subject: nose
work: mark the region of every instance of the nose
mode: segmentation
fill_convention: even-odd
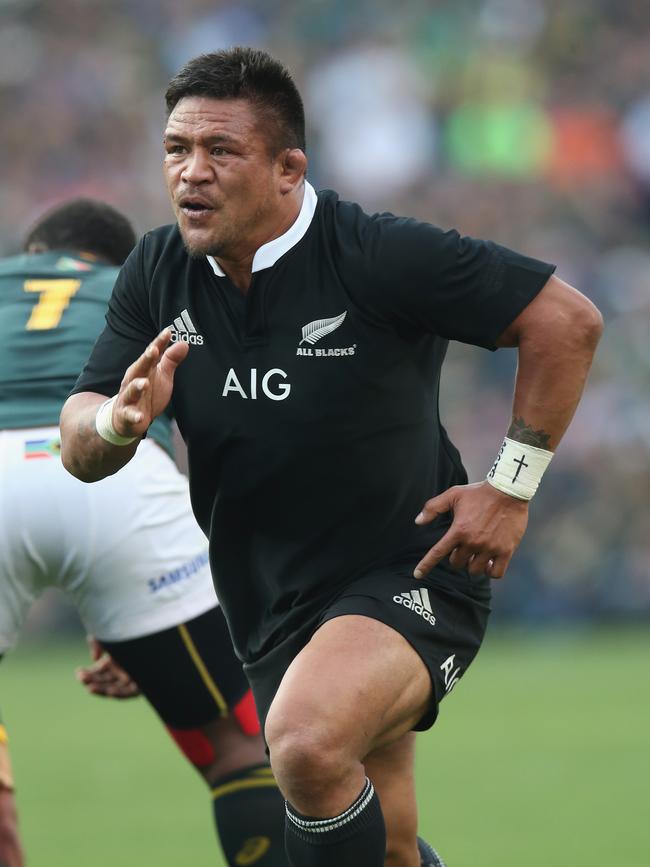
[[[186,160],[181,173],[181,179],[186,183],[192,185],[196,185],[213,180],[214,173],[207,154],[203,153],[200,148],[189,153]]]

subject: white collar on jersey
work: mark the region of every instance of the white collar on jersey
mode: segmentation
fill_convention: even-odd
[[[305,234],[310,225],[314,215],[317,203],[317,195],[311,184],[305,180],[303,201],[299,215],[293,224],[285,233],[261,246],[254,255],[252,266],[252,272],[259,271],[273,266],[281,256],[287,252],[299,242]],[[214,273],[220,277],[227,276],[214,257],[208,255],[207,259]]]

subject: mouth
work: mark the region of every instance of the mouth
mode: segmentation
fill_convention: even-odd
[[[184,196],[178,202],[178,206],[180,210],[185,216],[189,220],[193,222],[199,222],[209,218],[210,214],[215,211],[215,207],[207,200],[198,196]]]

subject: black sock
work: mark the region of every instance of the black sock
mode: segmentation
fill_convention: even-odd
[[[257,867],[287,867],[287,859],[284,846],[284,824],[285,806],[269,765],[264,764],[243,769],[219,780],[212,786],[215,823],[227,864],[231,867],[244,864],[253,864]]]
[[[302,816],[288,802],[286,806],[286,849],[291,867],[366,867],[383,867],[386,853],[386,834],[384,820],[378,797],[371,782],[366,778],[366,783],[360,795],[349,808],[338,816],[327,819],[320,819]]]

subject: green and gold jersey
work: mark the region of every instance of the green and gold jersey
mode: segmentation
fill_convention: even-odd
[[[94,257],[61,251],[17,255],[0,261],[0,429],[37,427],[58,424],[60,411],[105,323],[104,317],[119,268],[95,261]],[[171,454],[172,450],[169,418],[163,416],[155,421],[148,434]]]

